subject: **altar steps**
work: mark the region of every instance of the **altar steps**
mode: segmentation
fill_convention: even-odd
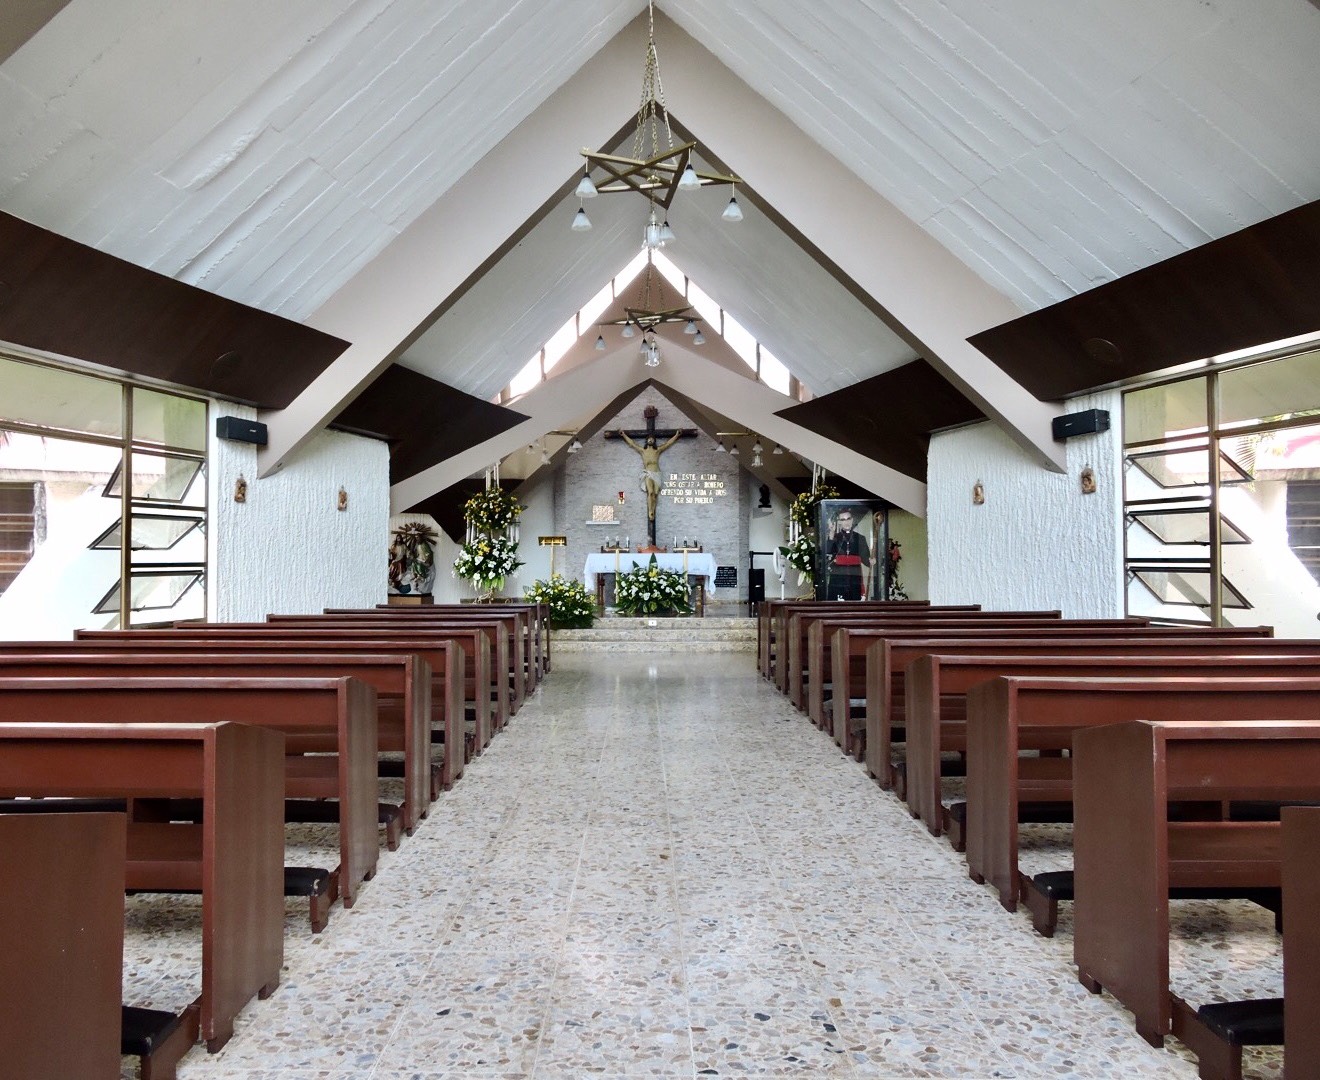
[[[609,616],[598,620],[590,630],[554,630],[552,637],[552,652],[576,653],[591,652],[701,652],[754,653],[756,649],[756,619],[738,617],[698,618],[630,618]]]

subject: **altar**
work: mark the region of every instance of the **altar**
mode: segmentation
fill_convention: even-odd
[[[677,571],[697,580],[697,614],[704,614],[705,591],[712,586],[716,570],[715,558],[711,553],[697,552],[648,553],[644,552],[605,552],[588,554],[584,571],[584,582],[588,590],[594,590],[597,598],[597,612],[603,615],[605,577],[626,572],[638,566],[648,565],[653,557],[661,569]]]

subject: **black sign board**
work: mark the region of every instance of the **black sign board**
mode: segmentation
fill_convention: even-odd
[[[713,585],[717,588],[736,588],[738,583],[737,566],[717,566]]]

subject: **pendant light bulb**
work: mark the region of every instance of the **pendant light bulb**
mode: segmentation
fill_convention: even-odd
[[[594,347],[596,351],[604,351],[606,348],[606,343],[603,334],[598,334]]]
[[[706,339],[704,334],[699,328],[693,338],[693,345],[705,345]]]
[[[784,451],[782,447],[778,444],[776,444],[772,452],[772,455],[783,455]]]
[[[695,335],[700,331],[694,319],[689,318],[684,328],[684,334],[689,335]]]
[[[675,241],[676,237],[667,219],[662,222],[659,235],[661,246]]]
[[[715,452],[723,454],[728,452],[721,438],[719,441]]]
[[[736,200],[736,196],[731,196],[729,202],[721,215],[723,219],[728,222],[739,222],[743,220],[743,214]]]
[[[631,322],[626,322],[620,335],[626,339],[634,337],[636,332]]]
[[[730,456],[735,458],[740,456],[740,451],[738,445],[735,443],[730,447],[729,452]]]
[[[576,188],[574,194],[581,199],[593,198],[599,193],[588,172],[582,178]]]
[[[690,161],[688,162],[682,173],[678,181],[677,186],[679,190],[691,190],[701,187],[700,179]]]
[[[571,231],[583,232],[591,230],[592,224],[585,212],[584,208],[580,206],[572,221],[571,226]]]

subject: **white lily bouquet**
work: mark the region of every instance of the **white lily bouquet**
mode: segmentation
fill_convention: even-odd
[[[453,572],[456,577],[469,580],[477,590],[498,591],[503,588],[506,578],[524,564],[517,557],[517,543],[508,536],[476,536],[463,545],[453,567]]]
[[[654,614],[674,612],[682,614],[690,613],[688,580],[686,575],[679,571],[661,569],[653,554],[648,564],[639,566],[617,576],[615,586],[615,605],[618,612],[624,615]]]

